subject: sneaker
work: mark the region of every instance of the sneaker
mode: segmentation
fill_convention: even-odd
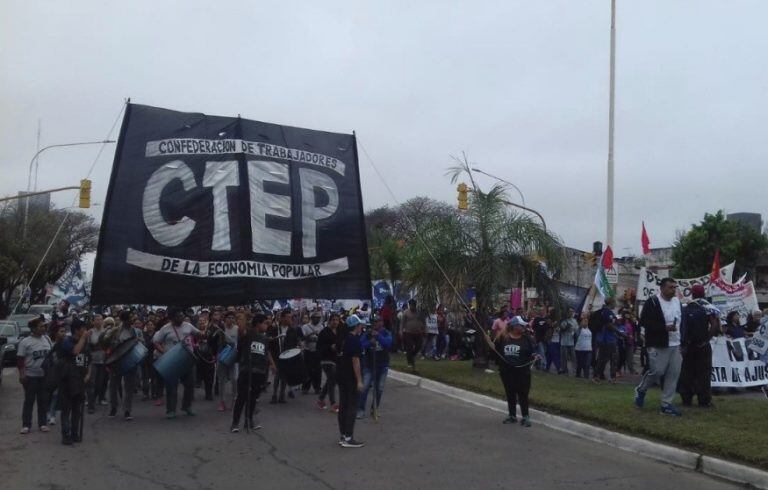
[[[101,406],[107,406],[108,404],[109,403],[105,400],[99,400],[98,404]]]
[[[635,393],[634,402],[635,406],[639,408],[643,408],[645,399],[646,393],[645,391],[640,391],[638,387],[635,388]]]
[[[238,426],[234,425],[232,425],[230,431],[232,433],[238,433],[240,429],[239,428]]]
[[[30,432],[30,428],[28,427],[22,427],[20,434],[29,434]]]
[[[251,430],[258,430],[262,428],[262,425],[256,422],[252,421],[251,421],[246,424],[246,427]]]
[[[87,409],[87,413],[90,414],[94,414],[95,412],[95,408],[93,407],[88,407]]]
[[[196,413],[191,409],[183,409],[182,411],[188,416],[196,416]]]
[[[158,399],[154,401],[153,405],[156,406],[161,406],[165,403],[164,402],[162,398],[158,398]]]
[[[345,436],[341,435],[338,441],[339,446],[343,446],[342,445],[345,439]]]
[[[508,417],[504,419],[502,423],[505,424],[513,424],[517,423],[517,421],[516,417],[512,416],[508,416]]]
[[[125,420],[127,421],[131,421],[134,419],[129,411],[126,411],[124,415]]]
[[[339,406],[338,404],[334,404],[333,406],[332,404],[331,411],[334,413],[338,413],[339,411]]]
[[[72,439],[73,442],[76,443],[81,443],[82,441],[82,437],[78,436],[73,436]]]
[[[62,444],[65,445],[71,446],[73,443],[72,439],[68,437],[63,437],[62,440]]]
[[[56,425],[56,420],[55,416],[51,416],[53,417],[48,417],[48,421],[47,419],[48,424],[47,425],[51,426]]]
[[[677,416],[682,416],[682,412],[673,405],[671,404],[666,404],[661,406],[660,412],[663,414]]]
[[[326,410],[327,409],[327,405],[324,401],[320,400],[317,400],[316,403],[317,408],[322,410]]]
[[[226,405],[224,401],[220,401],[216,410],[222,412],[227,410]]]
[[[41,432],[45,432],[46,433],[50,431],[49,427],[45,425],[43,425],[39,428]]]
[[[524,427],[531,427],[531,423],[529,417],[530,416],[523,416],[520,423]]]
[[[176,417],[176,412],[174,411],[168,411],[170,412],[166,412],[166,419],[175,419]]]
[[[109,413],[108,416],[110,418],[112,418],[116,416],[117,410],[116,408],[112,408]]]
[[[345,437],[341,442],[341,447],[346,448],[360,448],[364,446],[362,442],[354,440],[353,438],[349,437]]]
[[[359,409],[356,414],[356,419],[358,419],[359,420],[364,418],[365,416],[365,415],[364,411],[360,411]]]

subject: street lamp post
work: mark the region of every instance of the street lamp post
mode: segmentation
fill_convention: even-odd
[[[30,161],[28,172],[28,178],[27,193],[29,193],[31,189],[32,175],[32,169],[40,154],[47,150],[52,148],[65,147],[88,145],[101,144],[115,143],[115,140],[110,140],[106,140],[94,141],[69,143],[50,145],[43,148],[37,151]],[[23,238],[26,239],[27,229],[27,224],[29,208],[29,200],[28,196],[25,200],[25,208],[23,224]]]
[[[521,190],[514,184],[505,179],[499,177],[488,173],[474,166],[471,170],[478,173],[485,175],[492,178],[496,180],[507,184],[514,188],[519,194],[521,198],[522,204],[524,206],[526,205],[524,196]]]
[[[510,202],[511,201],[504,200],[505,204],[519,208],[537,215],[542,222],[543,226],[546,232],[547,228],[546,223],[544,217],[537,211],[533,209],[529,208],[525,204],[525,199],[523,194],[521,190],[514,184],[506,180],[494,175],[488,173],[478,168],[474,167],[470,170],[482,174],[509,185],[514,188],[518,192],[520,196],[522,201],[522,205]]]

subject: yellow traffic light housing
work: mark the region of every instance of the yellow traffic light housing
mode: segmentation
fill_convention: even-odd
[[[90,208],[91,202],[91,180],[87,179],[83,179],[80,181],[79,202],[79,208]]]
[[[457,186],[458,196],[458,210],[468,210],[468,187],[466,183],[461,183]]]

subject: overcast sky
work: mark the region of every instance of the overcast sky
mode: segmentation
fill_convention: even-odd
[[[443,172],[463,150],[479,168],[514,182],[524,193],[528,206],[539,210],[567,245],[589,250],[593,240],[604,240],[605,226],[610,0],[354,2],[207,2],[191,1],[72,2],[4,0],[0,5],[0,196],[26,189],[28,162],[35,152],[38,119],[42,126],[41,145],[104,139],[124,100],[177,110],[231,116],[337,132],[355,131],[400,201],[422,194],[455,203],[456,191]],[[639,252],[641,220],[645,220],[653,247],[670,246],[677,232],[714,210],[764,212],[768,142],[765,132],[768,109],[768,36],[765,32],[768,4],[760,0],[619,1],[617,19],[616,160],[616,255]],[[40,159],[39,189],[75,184],[86,174],[99,149],[95,146],[47,150]],[[366,209],[394,203],[361,153],[362,190]],[[92,176],[94,202],[103,203],[115,148],[111,144],[99,159]],[[59,206],[71,206],[74,194],[60,193],[53,200]],[[493,181],[480,176],[479,182],[486,187]],[[100,220],[101,206],[91,210]]]

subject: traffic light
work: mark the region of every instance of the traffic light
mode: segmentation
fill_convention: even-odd
[[[83,179],[80,181],[79,200],[79,208],[90,208],[91,202],[91,181],[88,179]]]
[[[458,210],[468,210],[468,187],[466,183],[461,183],[457,186],[458,196]]]

